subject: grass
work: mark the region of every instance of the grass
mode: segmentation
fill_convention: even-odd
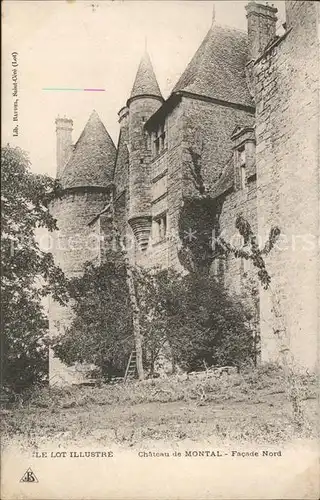
[[[183,375],[132,383],[94,387],[48,388],[36,389],[30,394],[23,397],[4,413],[2,421],[4,441],[16,439],[33,444],[46,439],[68,441],[98,440],[102,445],[113,442],[131,446],[150,440],[216,439],[238,441],[251,441],[262,443],[276,443],[288,441],[296,437],[307,438],[316,437],[317,406],[316,393],[317,381],[315,376],[307,375],[299,376],[299,423],[295,417],[296,397],[292,402],[287,396],[284,372],[276,365],[266,365],[240,373],[216,377],[208,372],[190,376]]]

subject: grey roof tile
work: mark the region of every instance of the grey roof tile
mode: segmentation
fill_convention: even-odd
[[[84,129],[75,145],[74,150],[62,174],[61,181],[63,188],[86,187],[106,187],[112,180],[116,155],[116,148],[111,138],[99,117],[96,111],[93,111]]]
[[[161,92],[156,78],[150,58],[146,50],[140,62],[133,86],[130,96],[130,99],[138,96],[145,95],[150,95],[162,98]]]
[[[250,106],[254,106],[246,81],[245,66],[248,61],[248,42],[246,32],[237,29],[221,26],[214,23],[207,34],[199,48],[175,86],[172,93],[180,91],[184,91],[233,103]]]

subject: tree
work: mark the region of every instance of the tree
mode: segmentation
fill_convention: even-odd
[[[69,293],[74,314],[74,318],[70,326],[65,333],[55,339],[53,347],[55,353],[66,365],[71,365],[77,362],[94,364],[100,372],[101,376],[106,379],[110,379],[112,375],[122,375],[124,371],[130,353],[134,346],[131,304],[127,282],[126,269],[122,259],[116,254],[114,258],[110,258],[103,265],[96,267],[91,263],[86,264],[83,276],[71,279],[69,285]]]
[[[141,339],[141,358],[142,368],[151,371],[166,334],[164,317],[159,317],[159,304],[155,303],[153,299],[158,300],[164,286],[159,283],[158,275],[137,267],[130,269],[124,253],[108,251],[105,262],[99,266],[94,266],[91,262],[86,264],[83,276],[71,279],[69,283],[69,293],[74,314],[72,323],[62,335],[56,338],[53,347],[55,353],[67,366],[78,362],[94,364],[103,378],[108,380],[113,376],[123,375],[127,364],[130,353],[136,346],[136,332],[134,326],[135,317],[133,311],[138,311],[139,327],[139,335]],[[132,288],[134,288],[134,300],[132,300]],[[131,273],[128,280],[128,267]]]
[[[151,274],[145,271],[143,276],[144,288],[144,300],[145,306],[142,311],[144,338],[144,344],[148,347],[153,363],[164,344],[168,343],[172,352],[173,364],[177,364],[188,371],[192,370],[203,369],[204,365],[208,366],[217,365],[228,365],[239,366],[253,360],[255,356],[256,344],[250,324],[252,317],[252,311],[245,308],[243,304],[231,297],[223,287],[212,278],[202,274],[192,273],[183,276],[170,269]]]
[[[121,257],[122,257],[126,273],[126,281],[128,288],[130,302],[132,315],[132,324],[134,339],[134,344],[136,355],[136,365],[138,376],[140,380],[144,380],[143,355],[143,351],[142,344],[143,342],[141,330],[141,314],[137,298],[137,294],[133,270],[130,264],[126,248],[122,240],[116,219],[114,200],[114,193],[111,193],[110,208],[113,230],[116,241],[119,247]]]
[[[50,231],[56,229],[56,223],[50,214],[48,207],[51,198],[59,194],[59,184],[46,175],[35,175],[30,170],[30,164],[27,154],[19,148],[7,145],[1,149],[1,183],[2,187],[1,202],[1,235],[2,241],[1,264],[2,282],[1,286],[2,306],[2,338],[1,342],[2,352],[2,385],[18,392],[43,378],[47,373],[47,347],[45,339],[47,332],[48,324],[43,305],[43,298],[50,294],[61,303],[67,302],[66,283],[62,270],[54,265],[52,254],[41,250],[37,241],[35,232],[40,226]]]
[[[239,366],[254,358],[255,345],[250,326],[250,312],[244,310],[243,305],[228,296],[218,283],[203,276],[192,273],[185,277],[173,270],[145,269],[136,267],[132,271],[139,314],[143,353],[144,370],[152,375],[159,355],[165,348],[172,361],[188,371],[214,365],[230,365]],[[61,360],[69,365],[79,362],[92,363],[98,368],[102,377],[109,380],[113,375],[123,375],[131,351],[135,345],[133,325],[132,306],[127,278],[127,270],[121,255],[109,253],[107,262],[97,267],[88,263],[83,276],[70,281],[70,294],[72,298],[74,317],[72,324],[63,335],[56,339],[54,350]]]

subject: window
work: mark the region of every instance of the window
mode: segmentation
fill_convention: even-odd
[[[165,149],[166,145],[166,135],[164,127],[164,125],[162,125],[159,130],[160,147],[160,151],[161,150]]]
[[[159,154],[160,150],[160,141],[158,137],[157,137],[154,142],[155,146],[155,156],[157,156]]]
[[[167,177],[168,176],[164,175],[163,176],[152,183],[152,199],[153,201],[165,196],[167,193]]]
[[[245,148],[243,145],[242,148],[239,148],[238,153],[239,172],[240,180],[240,189],[244,189],[246,186],[246,161]]]
[[[155,218],[154,221],[154,233],[155,241],[156,243],[161,241],[165,239],[167,234],[167,216],[166,214],[162,214],[162,215]]]
[[[154,152],[155,156],[156,156],[162,152],[167,146],[166,140],[166,136],[165,125],[161,124],[158,128],[155,134],[154,145]]]

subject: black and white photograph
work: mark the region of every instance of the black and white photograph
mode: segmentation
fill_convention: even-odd
[[[320,494],[319,453],[320,186],[319,163],[319,37],[320,3],[309,0],[264,1],[138,0],[6,0],[2,2],[1,287],[1,499],[6,500],[163,500],[318,499]]]

